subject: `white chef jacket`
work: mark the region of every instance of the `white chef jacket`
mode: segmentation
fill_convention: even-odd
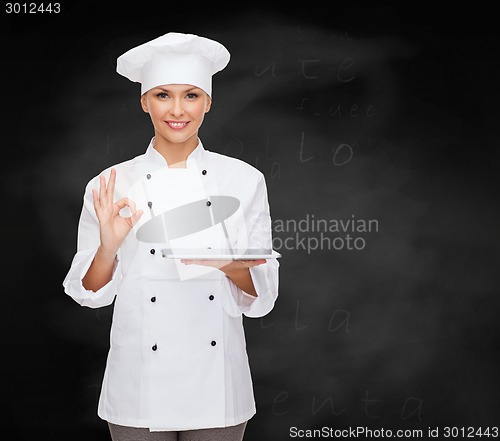
[[[63,283],[65,292],[81,305],[93,308],[114,304],[109,351],[98,407],[98,414],[102,419],[118,425],[148,428],[152,431],[225,427],[239,424],[251,418],[256,411],[244,333],[242,316],[259,317],[266,315],[273,307],[278,294],[278,260],[269,258],[264,264],[249,269],[258,297],[247,295],[219,270],[195,265],[181,265],[178,260],[164,258],[160,251],[164,243],[149,243],[138,240],[135,233],[141,225],[168,208],[164,203],[168,194],[180,195],[178,191],[170,192],[167,176],[181,179],[184,172],[200,178],[207,202],[213,194],[238,197],[246,228],[244,247],[261,248],[263,243],[271,246],[271,223],[265,179],[261,172],[243,161],[205,150],[201,141],[187,159],[186,169],[170,169],[162,155],[154,148],[154,138],[144,154],[114,166],[117,172],[114,198],[130,197],[144,213],[135,229],[129,233],[118,252],[111,281],[96,292],[83,288],[82,281],[100,244],[99,227],[93,204],[92,188],[99,190],[99,176],[94,177],[86,186],[78,230],[77,251]],[[202,270],[181,277],[188,268]],[[233,237],[231,245],[238,248],[240,239]],[[110,167],[101,173],[109,180]],[[190,196],[199,197],[199,187]]]

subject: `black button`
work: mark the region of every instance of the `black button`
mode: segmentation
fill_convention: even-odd
[[[150,301],[154,303],[156,301],[156,297],[154,296],[153,297],[152,296],[150,300],[152,300]]]
[[[149,202],[148,203],[148,207],[151,208],[152,208],[152,204],[153,205],[151,201]]]
[[[215,346],[216,345],[216,341],[212,341],[211,344],[213,346]]]
[[[207,174],[207,170],[202,170],[202,174],[205,175]]]
[[[214,300],[214,296],[212,295],[210,295],[209,298],[210,301]]]
[[[157,345],[156,344],[152,346],[152,350],[155,351],[157,350]]]
[[[150,252],[153,256],[155,253],[155,249],[151,249]]]
[[[151,179],[151,174],[148,174],[146,175],[147,179]]]
[[[210,200],[209,202],[208,200],[206,203],[207,206],[210,206],[211,204]]]

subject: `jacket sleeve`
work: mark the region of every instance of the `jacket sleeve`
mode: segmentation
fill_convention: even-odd
[[[92,188],[98,189],[99,178],[95,178],[87,184],[83,200],[83,206],[79,221],[77,243],[77,251],[73,259],[69,270],[63,282],[64,291],[77,302],[81,305],[93,308],[96,308],[109,305],[113,302],[121,276],[121,267],[119,257],[119,252],[114,266],[112,278],[107,284],[97,291],[88,290],[83,287],[82,280],[89,268],[93,260],[100,243],[100,233],[98,220],[94,208],[92,192]]]
[[[279,275],[279,263],[277,259],[267,259],[266,263],[250,268],[250,273],[257,293],[257,297],[247,294],[235,285],[227,276],[223,276],[224,304],[226,312],[232,316],[238,316],[242,314],[249,317],[262,317],[272,310],[278,295]],[[245,215],[245,221],[248,234],[248,248],[272,248],[272,240],[271,221],[266,184],[263,174],[258,184],[249,210]]]

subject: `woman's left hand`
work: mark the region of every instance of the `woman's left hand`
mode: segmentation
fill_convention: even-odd
[[[188,265],[200,265],[213,267],[218,269],[222,271],[227,274],[236,271],[249,268],[260,265],[266,263],[266,259],[244,260],[224,260],[202,259],[181,259],[181,262]]]
[[[250,273],[249,268],[257,266],[266,263],[266,259],[244,260],[222,260],[200,259],[181,259],[181,262],[188,265],[194,264],[208,266],[216,268],[220,270],[238,286],[244,292],[254,297],[257,297],[257,293]]]

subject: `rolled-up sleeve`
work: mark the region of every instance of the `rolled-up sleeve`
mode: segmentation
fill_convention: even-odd
[[[279,264],[278,259],[267,259],[266,263],[250,268],[250,274],[258,297],[256,297],[244,292],[227,276],[223,277],[223,290],[230,294],[224,296],[225,310],[230,316],[238,316],[242,314],[249,317],[261,317],[269,313],[273,308],[278,295],[279,279]],[[248,248],[272,248],[272,242],[271,219],[266,184],[263,174],[257,186],[250,208],[245,214],[245,221],[248,232]]]
[[[98,221],[93,204],[92,188],[97,188],[98,178],[95,178],[87,184],[83,200],[83,206],[78,226],[77,247],[77,251],[74,257],[69,270],[63,282],[64,291],[77,302],[81,305],[93,308],[103,307],[112,303],[116,294],[118,285],[121,278],[121,266],[119,256],[119,252],[115,263],[111,280],[96,292],[84,288],[82,281],[90,266],[94,258],[100,243],[100,234]]]

